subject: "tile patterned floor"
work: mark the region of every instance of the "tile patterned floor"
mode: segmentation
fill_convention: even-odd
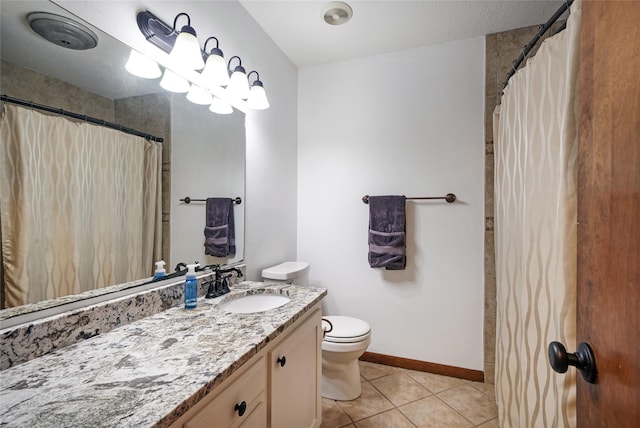
[[[351,401],[336,401],[323,398],[323,422],[320,428],[416,428],[431,427],[438,428],[461,427],[474,427],[491,428],[498,427],[497,410],[493,385],[383,365],[360,361],[362,388],[362,394],[358,399]]]

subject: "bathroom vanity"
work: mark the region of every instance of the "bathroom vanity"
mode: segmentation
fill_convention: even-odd
[[[320,324],[321,312],[319,307],[313,307],[308,315],[293,325],[239,369],[228,379],[197,404],[171,426],[188,428],[211,427],[214,421],[216,427],[319,427],[321,420],[320,384],[321,368],[321,348],[322,334]]]
[[[72,426],[239,427],[318,427],[321,422],[321,399],[320,392],[322,331],[320,302],[327,292],[323,289],[291,285],[245,282],[232,287],[232,293],[216,299],[199,299],[195,310],[174,307],[0,372],[1,426]],[[284,295],[291,300],[278,308],[248,313],[231,313],[222,309],[224,302],[247,295],[262,293]]]

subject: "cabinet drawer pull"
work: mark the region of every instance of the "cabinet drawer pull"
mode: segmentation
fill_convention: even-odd
[[[243,416],[246,411],[247,405],[246,401],[242,401],[240,404],[236,403],[234,409],[236,411],[237,411],[239,416]]]
[[[277,363],[279,363],[281,367],[284,367],[286,363],[286,356],[282,356],[277,359]]]

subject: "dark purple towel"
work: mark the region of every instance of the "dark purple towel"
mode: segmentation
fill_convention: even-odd
[[[369,249],[368,258],[371,268],[379,268],[383,267],[389,270],[404,270],[406,266],[406,219],[405,206],[406,198],[403,194],[395,196],[369,196],[369,228],[368,239]]]
[[[234,212],[234,201],[230,198],[207,198],[206,203],[206,222],[204,230],[205,242],[204,241],[205,254],[217,257],[232,257],[236,254],[235,237]]]

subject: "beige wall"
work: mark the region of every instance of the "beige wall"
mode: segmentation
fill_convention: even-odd
[[[28,101],[58,108],[72,112],[98,118],[110,122],[114,122],[114,101],[100,96],[42,74],[23,68],[6,61],[0,61],[0,90],[2,94]]]
[[[538,26],[534,26],[486,35],[485,106],[485,270],[485,309],[484,332],[484,368],[485,382],[494,384],[495,366],[496,294],[494,231],[494,178],[493,123],[492,118],[494,109],[500,102],[503,86],[507,73],[525,45],[533,38],[538,30]],[[564,21],[555,23],[542,38],[552,35],[562,25]],[[532,57],[542,41],[539,41],[527,57]],[[521,66],[525,65],[524,61]]]

